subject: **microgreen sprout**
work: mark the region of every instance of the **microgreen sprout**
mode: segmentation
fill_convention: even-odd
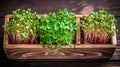
[[[117,29],[112,28],[115,27],[117,20],[116,20],[114,15],[108,13],[107,10],[99,10],[99,11],[91,13],[89,16],[84,16],[81,18],[81,22],[80,27],[81,25],[83,32],[84,30],[84,41],[87,41],[88,43],[97,44],[95,43],[100,44],[104,44],[108,42],[108,41],[114,34],[117,30]]]
[[[59,9],[57,12],[51,12],[46,16],[41,16],[41,19],[40,24],[41,22],[40,28],[40,32],[39,37],[40,35],[40,40],[44,45],[44,46],[49,48],[51,49],[55,48],[54,47],[59,49],[60,50],[62,49],[62,45],[67,45],[71,46],[71,43],[72,45],[74,38],[75,40],[75,31],[77,30],[77,26],[78,26],[76,22],[76,18],[75,13],[69,12],[68,12],[66,8],[65,9],[61,10],[63,9]]]
[[[7,30],[8,30],[9,38],[11,39],[12,43],[20,43],[18,44],[23,43],[37,43],[37,39],[36,41],[37,37],[36,33],[37,31],[37,26],[39,23],[39,21],[37,17],[36,12],[32,13],[31,10],[32,9],[25,9],[27,10],[24,9],[20,10],[22,9],[18,9],[14,11],[13,12],[12,17],[10,19],[8,23]]]

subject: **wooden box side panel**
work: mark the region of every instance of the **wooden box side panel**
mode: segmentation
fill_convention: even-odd
[[[76,44],[81,44],[81,38],[80,31],[81,33],[80,28],[80,17],[81,19],[82,15],[76,15],[76,21],[78,25],[78,30],[76,32]]]
[[[117,44],[117,39],[115,31],[114,33],[114,37],[113,35],[111,40],[112,44],[118,45]],[[113,28],[114,29],[116,29],[115,25]]]
[[[6,15],[5,17],[4,30],[4,43],[3,41],[4,45],[8,45],[8,34],[7,27],[9,20],[9,18],[13,15],[9,14],[11,15]]]

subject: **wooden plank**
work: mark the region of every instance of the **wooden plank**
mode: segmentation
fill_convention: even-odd
[[[81,39],[80,32],[80,18],[75,18],[77,19],[78,29],[76,32],[76,44],[80,44],[81,43],[80,39],[81,41],[80,37]]]
[[[11,14],[9,14],[5,16],[5,18],[9,18],[13,15]]]
[[[80,18],[84,15],[79,14],[76,15],[77,18]]]
[[[116,48],[116,45],[114,44],[80,44],[82,45],[77,45],[74,47],[79,48]]]
[[[38,44],[39,45],[35,44],[11,44],[4,46],[5,50],[7,48],[43,48],[42,45]]]
[[[76,45],[75,48],[116,48],[116,45],[112,44],[113,45],[109,44],[93,44],[95,45],[91,44],[87,45],[89,44],[82,44],[80,45]],[[4,47],[5,49],[10,48],[43,48],[42,44],[8,44],[10,45],[5,45]],[[61,46],[64,48],[72,48],[74,47],[65,46]],[[75,45],[75,44],[74,43],[74,45]]]
[[[11,15],[6,15],[5,18],[5,22],[4,27],[5,25],[4,30],[4,45],[8,45],[8,37],[7,26],[9,21],[9,17],[10,19]]]
[[[109,58],[107,59],[111,58],[112,54],[114,51],[114,49],[106,48],[98,48],[92,49],[94,48],[90,49],[92,48],[85,49],[81,48],[83,49],[63,49],[60,51],[58,52],[62,54],[51,55],[50,52],[51,54],[51,50],[49,49],[41,49],[37,48],[39,49],[34,48],[26,49],[27,48],[19,49],[21,48],[14,49],[8,48],[10,49],[6,49],[5,51],[8,58],[9,59],[45,59],[43,60],[48,59],[67,59],[65,60],[74,59],[78,59],[76,60],[80,59],[78,60],[82,59],[86,60],[84,59],[104,59]],[[48,54],[46,56],[46,53],[50,53]]]
[[[120,45],[117,45],[116,49],[120,49]]]
[[[111,38],[112,44],[117,44],[116,33],[114,31],[114,36],[112,36],[112,40]],[[112,28],[115,29],[115,26]]]

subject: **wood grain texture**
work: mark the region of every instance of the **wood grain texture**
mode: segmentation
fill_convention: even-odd
[[[8,40],[9,42],[8,38],[8,34],[7,27],[9,20],[9,19],[11,16],[12,15],[7,15],[6,17],[5,15],[5,19],[4,30],[4,45],[8,45]],[[7,34],[7,35],[6,36],[6,34]]]
[[[92,48],[82,49],[84,48],[80,49],[75,48],[77,49],[64,49],[61,51],[59,51],[65,54],[60,56],[61,55],[45,55],[45,53],[51,51],[48,49],[43,49],[45,48],[39,49],[40,48],[36,49],[35,48],[25,49],[18,48],[20,49],[17,48],[16,50],[15,48],[13,49],[10,48],[5,50],[7,55],[8,59],[42,59],[46,60],[49,59],[50,60],[55,59],[53,60],[61,59],[62,61],[62,59],[67,61],[68,59],[68,61],[72,59],[75,60],[75,59],[79,60],[82,59],[80,60],[85,59],[83,60],[87,59],[85,60],[91,59],[92,61],[92,59],[96,60],[105,59],[110,59],[110,56],[111,58],[113,51],[114,53],[114,47],[113,49],[105,48],[107,49],[101,48],[103,49],[99,48],[93,49]],[[108,51],[109,49],[109,53]],[[84,55],[81,55],[82,54]]]
[[[61,47],[64,48],[71,48],[75,49],[76,48],[81,48],[79,49],[83,48],[85,49],[90,48],[94,48],[92,49],[97,48],[116,48],[116,45],[114,43],[113,45],[109,44],[81,44],[77,45],[79,44],[75,44],[74,43],[75,47],[63,46]],[[41,45],[43,44],[7,44],[9,45],[5,45],[4,48],[4,49],[13,48],[13,49],[16,48],[45,48]],[[103,47],[103,45],[104,45],[104,46]]]
[[[81,44],[81,40],[80,37],[81,39],[80,30],[80,18],[76,17],[78,18],[76,18],[78,26],[78,30],[76,32],[76,44]]]
[[[4,32],[2,26],[4,23],[4,19],[5,15],[13,13],[12,12],[12,11],[18,8],[24,9],[29,8],[33,9],[32,10],[32,11],[36,11],[39,14],[44,14],[49,12],[52,11],[52,12],[58,10],[60,7],[61,9],[66,7],[69,11],[76,12],[74,13],[80,14],[80,12],[83,8],[87,6],[91,6],[93,7],[95,11],[99,9],[107,9],[108,11],[116,16],[117,22],[116,28],[119,29],[119,32],[115,35],[117,35],[117,47],[114,54],[112,58],[112,60],[120,60],[120,49],[119,51],[120,47],[120,2],[119,0],[103,0],[105,1],[101,0],[97,1],[99,0],[61,0],[57,1],[53,0],[49,1],[50,0],[33,0],[29,1],[19,0],[21,1],[17,0],[1,0],[0,5],[0,42],[2,46],[3,44],[3,34]],[[1,52],[3,48],[1,46]],[[2,57],[4,54],[5,53],[2,53]]]

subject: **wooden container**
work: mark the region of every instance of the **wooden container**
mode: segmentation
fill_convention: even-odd
[[[54,55],[50,56],[46,54],[48,53],[45,53],[50,50],[41,46],[43,45],[39,44],[9,44],[8,39],[9,39],[8,37],[8,33],[6,27],[8,25],[9,19],[12,15],[6,15],[5,17],[5,21],[4,36],[4,50],[8,59],[43,59],[43,60],[47,59],[48,60],[57,59],[61,60],[61,59],[65,60],[65,59],[67,60],[76,59],[74,60],[78,59],[76,60],[88,59],[86,60],[91,59],[89,60],[94,59],[110,59],[113,54],[116,47],[116,34],[112,37],[111,42],[111,44],[81,44],[81,40],[80,37],[81,39],[80,28],[80,18],[83,16],[81,15],[76,15],[77,20],[76,20],[79,26],[79,28],[76,32],[76,42],[72,48],[68,46],[63,46],[63,50],[59,52],[63,53],[61,54],[63,55]]]

